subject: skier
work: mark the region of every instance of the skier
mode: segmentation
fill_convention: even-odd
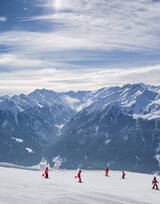
[[[126,174],[124,173],[126,172],[122,171],[122,179],[125,179]]]
[[[105,171],[105,176],[109,176],[108,173],[109,173],[109,169],[107,168],[103,171]]]
[[[82,183],[81,178],[81,171],[80,169],[77,176],[79,179],[79,183]]]
[[[45,172],[45,178],[48,178],[48,167],[46,167]]]
[[[156,186],[156,190],[159,190],[158,187],[157,183],[159,183],[156,178],[155,176],[152,182],[153,186],[152,189],[155,189]]]

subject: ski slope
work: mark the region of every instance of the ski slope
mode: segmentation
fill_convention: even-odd
[[[13,203],[18,204],[150,204],[160,204],[160,191],[152,190],[151,187],[152,187],[151,183],[153,175],[142,174],[127,172],[127,177],[125,180],[121,179],[121,171],[109,171],[110,177],[104,177],[105,171],[82,171],[82,184],[78,183],[78,180],[74,178],[78,171],[71,171],[63,170],[65,171],[51,170],[49,172],[49,180],[42,177],[43,171],[27,170],[23,169],[0,167],[0,204],[9,204]],[[158,181],[160,179],[157,177]]]

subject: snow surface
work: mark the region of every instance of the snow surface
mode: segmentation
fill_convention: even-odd
[[[73,178],[77,175],[77,171],[68,171],[49,170],[49,180],[42,177],[43,171],[37,171],[20,169],[12,168],[0,167],[0,203],[5,204],[10,204],[14,203],[19,204],[150,204],[159,204],[159,199],[160,191],[152,190],[151,187],[152,187],[151,183],[153,175],[142,174],[127,172],[127,176],[125,180],[121,179],[121,171],[109,171],[110,177],[104,177],[105,171],[82,171],[82,184],[77,182],[77,179]]]
[[[12,137],[10,138],[16,141],[16,142],[23,143],[23,140],[19,138]]]
[[[107,139],[105,142],[106,146],[107,145],[112,141],[109,139]]]
[[[25,149],[30,153],[34,153],[32,149],[27,147]]]
[[[64,124],[60,124],[62,125],[55,124],[55,128],[56,126],[57,128],[62,129],[64,126]]]
[[[60,169],[59,168],[61,165],[63,161],[63,159],[59,156],[55,157],[54,157],[52,161],[53,161],[54,165],[55,170],[56,169]]]
[[[65,96],[65,99],[71,103],[73,104],[76,103],[80,102],[80,100],[76,98],[68,97],[70,96]]]

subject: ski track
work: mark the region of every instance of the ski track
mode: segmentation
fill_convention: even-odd
[[[129,204],[127,203],[134,204],[150,204],[152,203],[141,202],[143,201],[138,202],[140,201],[136,201],[129,199],[127,199],[120,197],[107,194],[99,193],[95,192],[95,193],[93,192],[91,193],[89,195],[89,193],[86,195],[80,195],[82,196],[78,195],[78,196],[86,198],[89,202],[87,203],[99,203],[104,204],[102,203],[106,204],[104,203],[115,204]],[[97,194],[96,196],[94,195]]]
[[[66,199],[65,197],[62,198],[61,196],[62,202],[63,204],[64,200],[63,198],[65,198],[65,203],[69,203],[67,204],[74,203],[93,204],[112,204],[152,204],[150,203],[141,201],[137,201],[125,198],[119,197],[120,196],[115,196],[108,194],[93,192],[86,192],[85,194],[77,193],[72,194],[68,195],[67,193],[66,197],[67,195]],[[60,199],[56,204],[57,204],[61,203]]]
[[[20,204],[159,204],[159,195],[158,191],[153,191],[151,188],[151,180],[153,175],[138,174],[129,172],[127,173],[128,179],[122,180],[120,176],[121,172],[116,171],[112,171],[111,177],[106,178],[103,171],[82,171],[82,179],[84,182],[80,185],[74,177],[77,173],[77,171],[49,171],[50,179],[44,179],[42,176],[42,171],[37,171],[25,170],[21,169],[0,167],[0,204],[13,204],[11,203]]]

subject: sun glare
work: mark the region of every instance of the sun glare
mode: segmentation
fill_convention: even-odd
[[[61,5],[61,0],[55,0],[54,3],[55,8],[58,10],[60,9]]]

